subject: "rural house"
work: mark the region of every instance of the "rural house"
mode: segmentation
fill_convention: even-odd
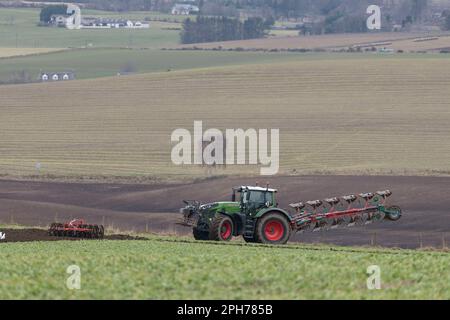
[[[72,71],[67,71],[65,72],[41,72],[39,76],[39,81],[43,82],[50,81],[59,81],[74,80],[75,78],[75,73]]]
[[[52,15],[50,20],[50,24],[60,27],[65,27],[69,29],[74,25],[74,18],[70,15]]]
[[[172,9],[171,13],[173,14],[171,15],[185,15],[194,14],[199,12],[199,7],[194,5],[186,4],[175,4]]]

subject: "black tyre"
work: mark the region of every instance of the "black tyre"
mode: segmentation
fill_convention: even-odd
[[[52,223],[49,228],[48,230],[48,234],[51,236],[54,236],[55,235],[56,223]]]
[[[390,220],[392,221],[396,221],[400,219],[402,215],[402,211],[400,207],[398,206],[391,206],[385,209],[387,210],[385,218]]]
[[[279,213],[274,212],[265,214],[262,218],[260,218],[257,224],[256,230],[257,238],[261,243],[270,244],[285,244],[289,240],[290,234],[291,229],[288,221],[286,217]]]
[[[93,228],[93,238],[98,239],[99,237],[99,227],[96,225],[94,225]]]
[[[105,226],[101,225],[99,227],[99,238],[102,239],[104,238],[104,227]]]
[[[234,228],[233,222],[231,218],[225,215],[219,214],[213,220],[211,224],[209,235],[209,240],[222,241],[229,241],[233,238]]]
[[[244,237],[243,238],[246,243],[257,243],[259,242],[258,239],[257,240],[255,236],[250,238]]]
[[[204,241],[209,240],[209,232],[200,230],[195,227],[193,229],[193,235],[195,239],[195,240],[199,240]]]

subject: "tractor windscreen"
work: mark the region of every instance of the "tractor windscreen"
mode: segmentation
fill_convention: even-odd
[[[261,191],[247,191],[248,195],[247,198],[248,202],[257,204],[258,205],[263,205],[267,203],[267,202],[272,203],[272,196],[271,192]]]

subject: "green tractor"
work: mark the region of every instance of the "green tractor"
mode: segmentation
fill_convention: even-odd
[[[402,212],[400,206],[386,206],[386,199],[393,194],[390,190],[378,191],[374,193],[361,193],[357,195],[352,194],[344,196],[296,203],[290,205],[292,213],[278,207],[276,196],[277,190],[268,187],[250,186],[233,187],[232,198],[230,202],[218,202],[202,204],[198,201],[184,200],[186,206],[179,211],[183,214],[183,225],[192,227],[194,238],[200,240],[230,241],[234,236],[243,236],[244,240],[249,243],[284,244],[289,240],[291,233],[309,231],[328,230],[343,226],[364,225],[385,219],[393,221],[400,219]]]
[[[184,224],[193,227],[193,235],[196,240],[208,240],[227,241],[231,240],[233,236],[238,236],[242,235],[246,242],[279,244],[283,244],[287,242],[291,233],[291,217],[289,213],[284,210],[277,207],[276,196],[277,190],[255,186],[243,186],[233,188],[232,198],[231,202],[217,202],[205,204],[201,204],[197,201],[185,201],[186,207],[181,209],[184,219]],[[238,195],[240,200],[236,200]]]

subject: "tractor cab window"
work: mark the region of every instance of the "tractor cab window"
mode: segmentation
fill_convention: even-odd
[[[272,203],[272,194],[271,192],[259,191],[248,191],[248,202],[255,205],[256,207],[260,207],[265,205],[268,201],[271,205]]]

